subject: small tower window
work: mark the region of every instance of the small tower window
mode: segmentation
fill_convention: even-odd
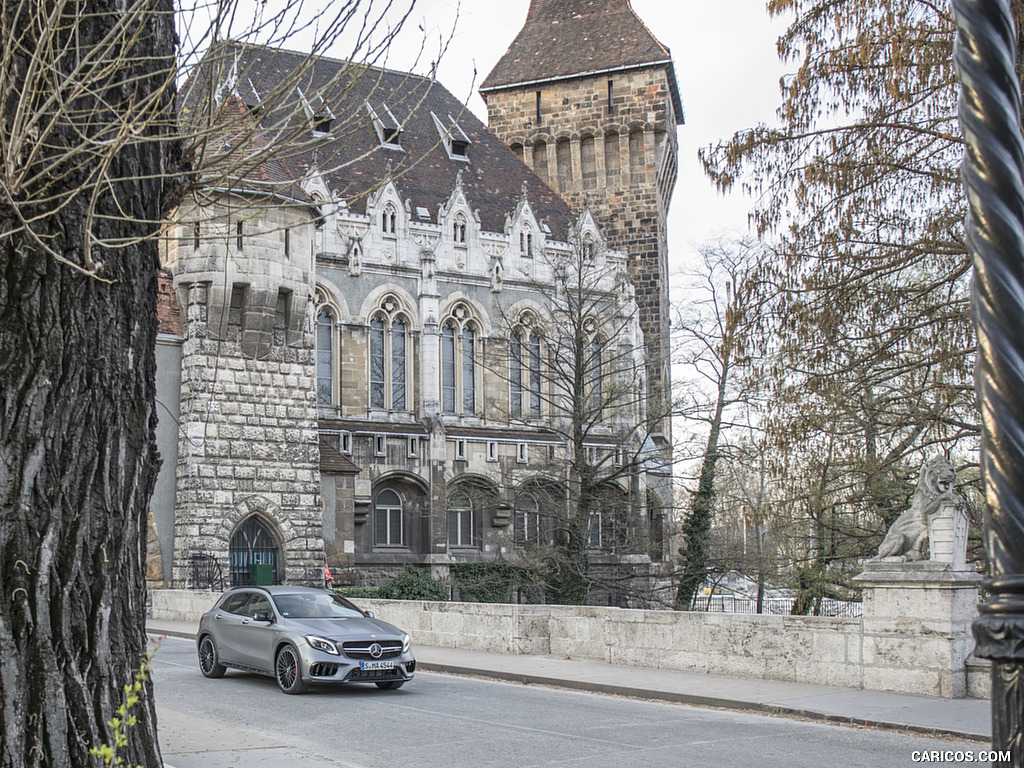
[[[236,224],[236,247],[239,251],[243,250],[243,222],[239,220]]]
[[[193,240],[194,250],[199,250],[200,246],[201,236],[200,224],[197,222],[193,224]]]
[[[520,255],[524,258],[533,258],[533,236],[531,232],[520,232]]]
[[[286,257],[290,257],[290,229],[286,228],[284,231],[284,253]]]
[[[241,328],[243,324],[244,316],[247,301],[248,285],[237,283],[232,286],[230,300],[228,318],[228,325],[237,328]]]
[[[466,245],[466,221],[461,215],[455,219],[453,226],[453,240],[458,245]]]
[[[610,115],[615,113],[614,100],[614,89],[613,80],[609,79],[607,82],[608,113]]]
[[[538,126],[541,122],[541,91],[537,90],[535,95],[536,103],[536,119]]]
[[[382,213],[381,220],[382,232],[386,235],[395,235],[396,231],[396,212],[394,207],[389,204],[384,209]]]

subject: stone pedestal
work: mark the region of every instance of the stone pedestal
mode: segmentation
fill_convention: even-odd
[[[967,692],[966,662],[974,647],[971,624],[978,614],[978,586],[982,577],[974,572],[955,568],[952,562],[919,561],[915,562],[868,562],[863,573],[854,579],[863,588],[863,687],[878,690],[911,691],[926,695],[954,698],[964,697]]]

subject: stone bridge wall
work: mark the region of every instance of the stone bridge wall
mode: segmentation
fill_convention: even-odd
[[[599,660],[611,663],[754,678],[902,692],[947,697],[970,695],[987,697],[987,666],[958,661],[954,652],[955,638],[923,623],[916,629],[905,622],[888,627],[862,619],[636,610],[616,608],[372,600],[357,600],[361,607],[409,632],[415,644],[510,654],[550,655],[563,658]],[[194,621],[213,603],[214,595],[177,590],[153,591],[153,618]]]

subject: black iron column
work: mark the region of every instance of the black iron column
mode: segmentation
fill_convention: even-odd
[[[984,537],[990,572],[984,583],[990,595],[973,627],[979,656],[992,660],[992,699],[993,749],[1011,751],[1011,760],[998,765],[1024,766],[1022,723],[1024,714],[1024,400],[1024,150],[1021,128],[1019,81],[1014,67],[1016,35],[1008,0],[952,0],[958,31],[954,56],[962,84],[959,117],[968,149],[962,173],[968,198],[967,241],[974,263],[972,311],[978,337],[976,385],[983,426],[981,460],[986,500]]]

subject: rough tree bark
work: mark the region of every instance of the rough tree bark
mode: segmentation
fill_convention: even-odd
[[[146,653],[144,558],[147,511],[158,465],[154,439],[157,230],[179,154],[172,130],[174,26],[169,0],[144,0],[141,5],[95,0],[44,7],[49,25],[27,11],[35,4],[4,3],[0,15],[5,44],[5,81],[30,89],[43,65],[54,79],[93,78],[71,101],[34,99],[25,155],[6,157],[0,175],[0,650],[0,767],[15,768],[95,765],[89,748],[115,742],[109,724]],[[161,766],[151,686],[147,680],[121,755],[130,765]],[[9,87],[0,92],[0,139],[8,141],[25,115],[26,93]],[[118,34],[125,43],[118,61],[110,60],[109,41]],[[76,270],[53,255],[94,272]]]

